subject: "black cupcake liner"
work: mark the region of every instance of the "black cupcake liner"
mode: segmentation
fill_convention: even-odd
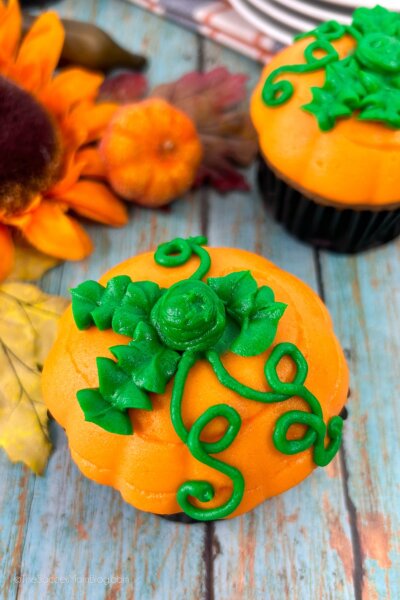
[[[185,524],[199,524],[203,523],[204,525],[204,521],[200,521],[192,518],[184,513],[177,513],[173,514],[161,515],[156,515],[166,520],[173,522]]]
[[[375,211],[365,210],[339,209],[322,205],[306,197],[277,177],[260,156],[258,179],[260,190],[268,206],[272,211],[277,221],[281,223],[287,230],[301,240],[317,247],[340,253],[355,253],[379,246],[388,242],[400,235],[400,209]]]

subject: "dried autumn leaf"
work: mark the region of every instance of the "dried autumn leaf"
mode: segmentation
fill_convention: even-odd
[[[14,254],[14,265],[11,274],[8,276],[7,281],[37,281],[50,269],[57,265],[60,261],[53,257],[43,254],[31,246],[22,242],[15,243]]]
[[[148,84],[147,79],[143,74],[129,72],[125,72],[107,78],[100,87],[98,99],[101,102],[114,102],[120,104],[125,104],[141,100],[146,96],[148,89]]]
[[[51,446],[47,429],[47,409],[42,399],[40,382],[43,363],[55,338],[58,319],[68,303],[66,299],[47,295],[34,285],[11,281],[0,286],[0,447],[3,447],[12,462],[22,461],[37,474],[42,473],[46,465]]]
[[[245,178],[237,171],[237,167],[248,167],[256,157],[258,149],[257,137],[248,112],[246,83],[248,78],[243,74],[232,74],[223,66],[207,73],[193,72],[186,75],[174,82],[156,87],[150,95],[163,98],[185,112],[195,124],[204,148],[204,157],[197,180],[198,183],[209,182],[222,192],[236,189],[249,189]]]

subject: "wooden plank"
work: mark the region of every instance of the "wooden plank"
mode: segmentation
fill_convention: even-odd
[[[212,566],[215,597],[221,600],[248,598],[275,600],[300,598],[349,599],[354,597],[353,576],[353,555],[348,518],[343,490],[340,460],[336,458],[327,470],[320,469],[298,487],[277,498],[268,501],[251,513],[233,521],[215,524],[211,536],[214,560]],[[213,192],[209,194],[208,232],[212,244],[236,246],[260,253],[299,277],[318,290],[318,280],[314,252],[288,235],[266,211],[255,186],[255,172],[250,176],[255,188],[251,194],[235,193],[223,199]],[[206,42],[204,52],[205,64],[226,64],[233,70],[244,70],[253,82],[259,77],[259,70],[253,63]]]
[[[352,520],[359,547],[359,567],[363,599],[397,599],[400,592],[400,546],[399,542],[400,520],[399,490],[400,486],[400,421],[398,405],[399,386],[400,274],[400,241],[377,250],[354,257],[337,257],[327,254],[322,256],[323,278],[326,299],[343,342],[350,351],[351,382],[350,417],[345,436],[345,453],[348,475],[348,491],[353,509]]]
[[[2,475],[0,479],[0,598],[15,598],[19,585],[20,567],[22,554],[24,549],[25,537],[34,491],[35,477],[30,474],[29,470],[21,465],[11,465],[3,451],[0,451],[0,469]]]

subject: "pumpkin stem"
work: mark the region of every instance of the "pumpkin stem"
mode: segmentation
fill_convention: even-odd
[[[175,150],[176,146],[174,142],[170,139],[166,139],[161,143],[160,148],[161,152],[167,154],[167,153],[171,153]]]

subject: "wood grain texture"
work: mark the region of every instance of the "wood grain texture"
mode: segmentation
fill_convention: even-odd
[[[306,281],[325,298],[334,319],[336,331],[348,353],[352,376],[352,390],[343,452],[327,469],[319,469],[298,487],[238,519],[209,525],[181,526],[139,512],[124,503],[116,491],[96,485],[84,478],[72,463],[64,434],[54,422],[51,429],[55,449],[44,478],[36,478],[19,465],[9,465],[3,453],[0,457],[0,599],[68,599],[213,600],[343,600],[397,600],[400,596],[399,418],[397,409],[400,306],[399,243],[358,257],[341,257],[316,252],[288,236],[269,216],[255,189],[249,194],[237,193],[223,198],[208,189],[192,193],[166,210],[155,212],[132,206],[129,225],[122,231],[88,224],[97,251],[84,263],[68,263],[52,271],[42,281],[46,291],[68,295],[68,288],[87,278],[97,278],[108,268],[129,256],[147,250],[172,237],[206,233],[212,245],[236,246],[260,253]],[[62,15],[96,22],[129,48],[154,58],[148,75],[153,85],[178,77],[194,67],[208,68],[222,64],[248,73],[251,87],[259,77],[259,68],[253,62],[119,0],[66,0],[54,6]],[[254,183],[256,174],[254,170],[248,175]]]
[[[345,435],[344,450],[348,474],[348,491],[352,509],[352,516],[358,537],[361,586],[363,598],[398,598],[400,594],[400,518],[399,501],[400,479],[400,420],[398,407],[400,342],[399,333],[400,311],[400,244],[398,240],[384,248],[356,257],[333,257],[327,254],[321,257],[323,283],[326,300],[344,345],[349,351],[349,360],[352,377],[350,407],[351,413]]]

